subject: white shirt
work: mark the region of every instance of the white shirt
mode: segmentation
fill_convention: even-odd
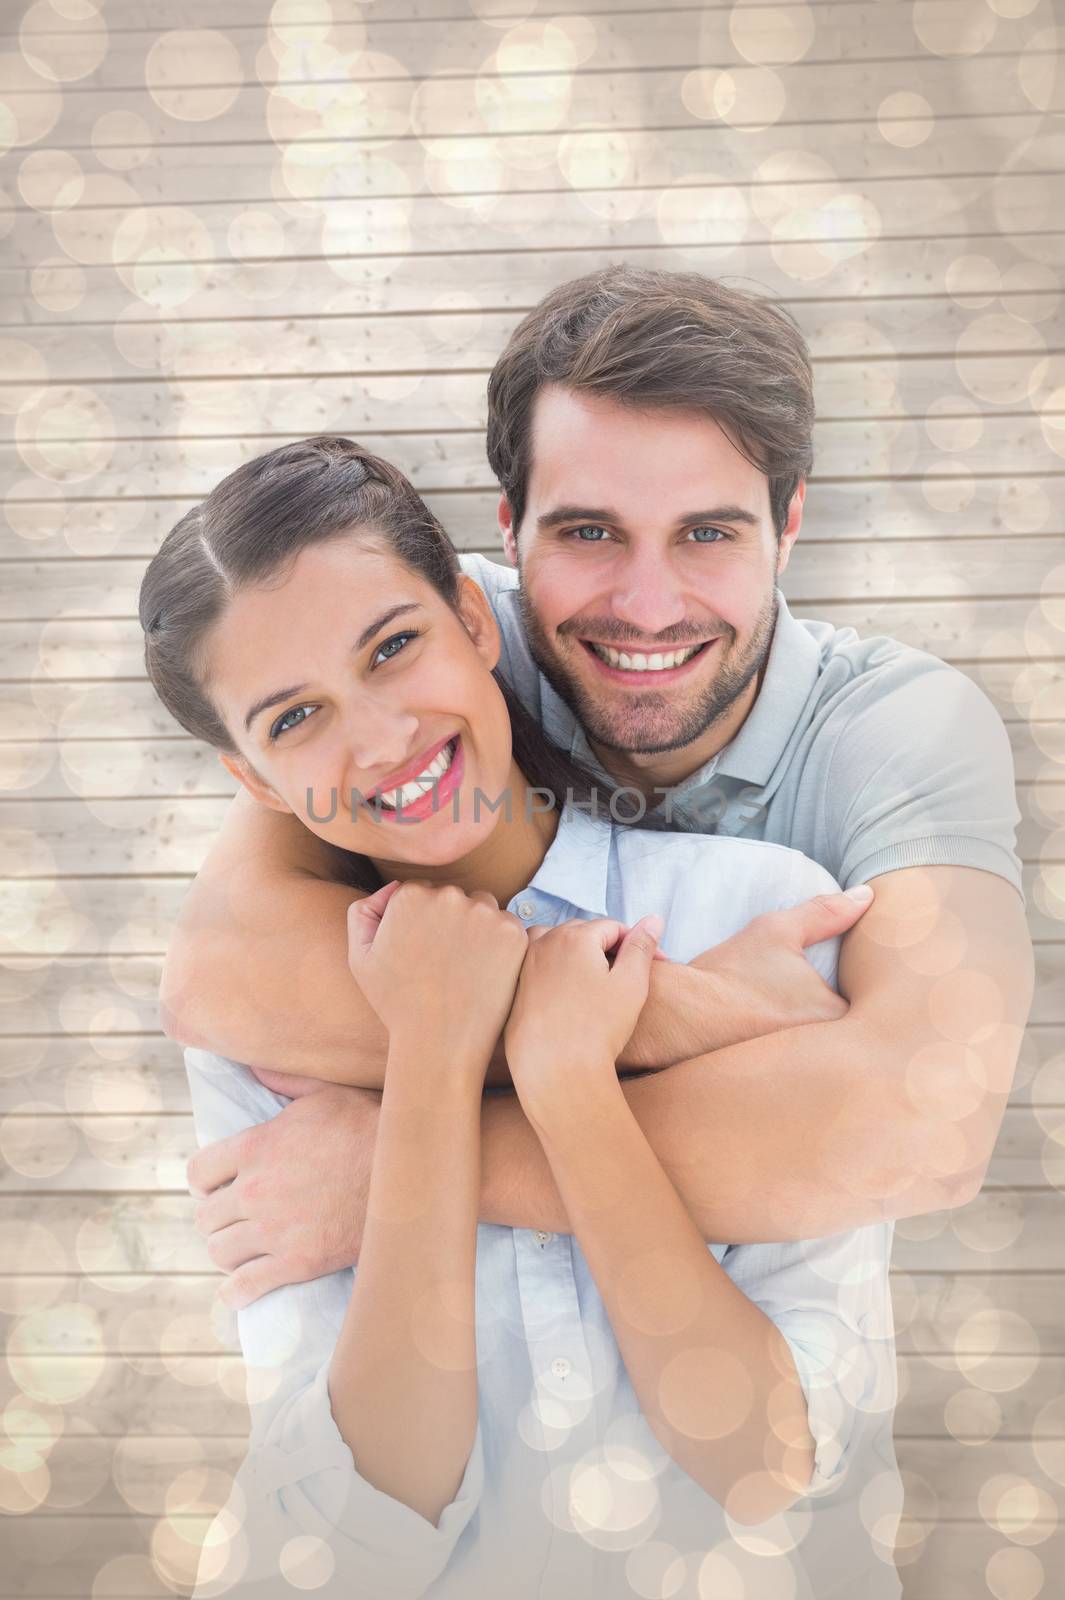
[[[237,1314],[252,1413],[251,1441],[228,1502],[211,1528],[194,1597],[234,1594],[246,1600],[303,1593],[345,1600],[631,1600],[635,1597],[711,1600],[896,1600],[902,1591],[890,1556],[903,1497],[891,1437],[896,1379],[888,1269],[893,1225],[881,1223],[810,1242],[707,1246],[713,1256],[787,1338],[807,1399],[817,1458],[811,1491],[789,1511],[754,1529],[738,1525],[669,1458],[642,1416],[599,1293],[575,1236],[480,1223],[477,1244],[478,1427],[461,1486],[436,1523],[364,1480],[332,1417],[326,1380],[357,1268],[273,1291]],[[682,963],[741,929],[756,915],[836,888],[826,871],[794,850],[758,841],[624,828],[570,808],[532,882],[507,907],[529,926],[605,916],[631,923],[654,911],[666,919],[660,948]],[[276,1115],[288,1102],[264,1088],[246,1067],[193,1049],[185,1053],[200,1146]],[[812,947],[807,954],[826,981],[835,984],[838,940]]]

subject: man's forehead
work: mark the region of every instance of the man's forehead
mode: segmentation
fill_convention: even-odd
[[[768,511],[768,485],[764,474],[740,453],[719,424],[706,414],[675,408],[636,408],[609,396],[589,395],[550,385],[541,390],[534,405],[530,442],[529,493],[541,504],[623,510],[622,501],[639,504],[643,513],[652,500],[656,510],[667,518],[701,512],[721,504],[741,504],[760,516]]]

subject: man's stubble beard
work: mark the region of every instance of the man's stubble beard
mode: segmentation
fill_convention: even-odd
[[[777,606],[775,584],[759,614],[743,655],[730,660],[735,643],[735,630],[722,624],[721,636],[729,643],[721,666],[697,703],[681,714],[679,725],[663,739],[662,730],[647,726],[658,715],[669,712],[670,700],[666,694],[651,696],[641,693],[643,705],[626,729],[603,715],[602,710],[588,695],[586,689],[564,673],[548,645],[547,638],[528,596],[519,571],[519,604],[528,643],[535,662],[553,689],[580,721],[591,744],[623,754],[657,755],[675,751],[695,742],[706,730],[723,718],[761,670],[771,649]],[[577,651],[586,648],[578,641],[574,641]]]

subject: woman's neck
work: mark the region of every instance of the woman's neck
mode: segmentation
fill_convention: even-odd
[[[492,894],[501,908],[535,876],[555,836],[559,821],[559,811],[536,810],[525,776],[512,760],[508,789],[511,803],[509,813],[501,806],[493,829],[474,850],[454,861],[439,865],[424,865],[410,861],[395,861],[371,857],[383,881],[418,879],[435,883],[453,883],[468,893],[482,890]]]

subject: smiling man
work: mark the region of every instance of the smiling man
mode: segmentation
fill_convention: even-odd
[[[490,378],[488,453],[502,490],[499,517],[508,567],[471,554],[462,563],[489,594],[504,638],[502,670],[554,741],[631,793],[649,824],[764,839],[803,850],[858,898],[833,897],[766,919],[686,966],[656,963],[651,995],[622,1066],[659,1069],[626,1082],[629,1103],[707,1240],[800,1240],[968,1202],[980,1188],[1009,1091],[1032,990],[1032,962],[1014,846],[1017,813],[1006,731],[983,694],[959,672],[916,649],[792,616],[776,586],[802,522],[814,413],[809,359],[799,328],[781,308],[703,277],[612,268],[556,289],[520,323]],[[240,794],[188,897],[166,963],[162,1001],[168,1031],[182,1041],[245,1062],[292,1103],[268,1123],[198,1151],[188,1170],[212,1258],[229,1273],[232,1304],[357,1262],[378,1104],[385,1055],[384,1034],[346,968],[346,889],[321,843],[281,801]],[[482,1218],[524,1229],[567,1231],[568,1220],[537,1140],[512,1095],[485,1101]],[[802,946],[848,929],[839,966],[843,1002],[813,977]],[[502,1057],[489,1081],[507,1081]],[[863,915],[862,885],[876,893]]]

